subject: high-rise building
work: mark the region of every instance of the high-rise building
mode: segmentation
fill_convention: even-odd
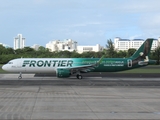
[[[25,47],[25,38],[22,37],[22,34],[18,34],[17,37],[14,38],[14,49],[21,49]]]

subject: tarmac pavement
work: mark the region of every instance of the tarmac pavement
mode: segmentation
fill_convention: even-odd
[[[40,120],[63,119],[68,120],[72,119],[76,120],[77,119],[95,119],[99,120],[104,119],[142,119],[160,119],[160,82],[160,78],[113,78],[107,77],[103,78],[97,77],[86,77],[80,81],[74,77],[68,78],[44,77],[33,77],[33,74],[24,74],[23,79],[18,80],[16,74],[0,74],[0,119],[7,120],[15,119],[16,120],[20,120],[24,119],[29,120]]]

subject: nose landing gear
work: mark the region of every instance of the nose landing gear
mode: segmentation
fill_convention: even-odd
[[[22,79],[22,74],[21,71],[18,77],[18,79]]]

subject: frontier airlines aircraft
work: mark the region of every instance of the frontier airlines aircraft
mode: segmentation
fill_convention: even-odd
[[[145,66],[149,64],[153,64],[156,62],[153,60],[149,60],[149,56],[153,40],[154,39],[147,39],[141,46],[131,57],[127,58],[104,58],[104,55],[100,58],[24,58],[14,59],[10,61],[6,64],[2,66],[2,69],[9,72],[14,72],[20,73],[18,78],[21,79],[22,77],[22,73],[56,73],[56,76],[60,78],[69,77],[75,74],[78,79],[82,79],[82,73],[93,72],[113,72],[126,70],[140,67]]]

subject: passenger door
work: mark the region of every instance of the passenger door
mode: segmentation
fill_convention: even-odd
[[[128,59],[127,62],[128,67],[131,68],[132,66],[132,60],[130,59]]]

